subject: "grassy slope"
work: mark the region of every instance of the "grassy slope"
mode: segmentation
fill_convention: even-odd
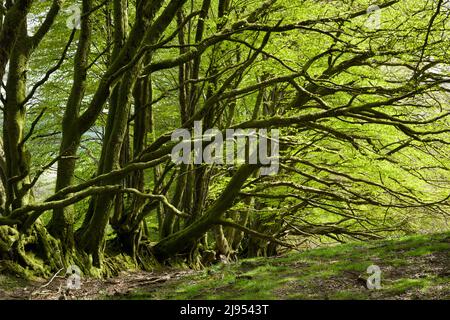
[[[199,273],[157,286],[140,289],[120,298],[131,299],[450,299],[450,233],[416,236],[394,240],[364,243],[356,243],[316,249],[273,258],[246,259],[234,264],[214,266]],[[364,287],[367,267],[373,264],[378,265],[382,270],[381,290],[369,290]]]

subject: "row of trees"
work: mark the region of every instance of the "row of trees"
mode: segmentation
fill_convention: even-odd
[[[151,268],[155,263],[182,261],[196,268],[217,259],[276,254],[281,250],[317,244],[328,239],[338,242],[379,238],[389,234],[443,229],[448,215],[449,74],[449,11],[444,1],[385,1],[371,7],[369,1],[349,0],[341,1],[121,0],[44,1],[4,0],[0,2],[0,37],[1,121],[3,128],[0,156],[0,258],[4,269],[45,275],[74,263],[88,274],[107,275],[128,267]],[[259,164],[174,164],[170,157],[172,148],[171,133],[178,128],[193,129],[194,121],[202,121],[203,129],[280,129],[280,173],[269,176],[258,175]],[[81,15],[65,10],[74,4],[79,6]],[[52,191],[42,187],[50,181]]]

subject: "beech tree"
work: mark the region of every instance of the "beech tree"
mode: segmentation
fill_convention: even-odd
[[[319,242],[375,239],[430,228],[443,228],[448,217],[449,123],[449,7],[447,1],[381,1],[374,4],[364,0],[327,1],[135,0],[30,1],[0,0],[0,60],[2,136],[0,146],[0,268],[22,274],[46,275],[74,264],[90,275],[107,276],[128,268],[150,269],[157,263],[184,263],[196,269],[220,259],[279,254],[285,250],[302,249]],[[252,129],[279,130],[279,171],[273,175],[260,175],[265,164],[243,163],[222,164],[174,163],[170,157],[175,144],[171,133],[183,128],[191,132],[200,120],[203,132],[214,128],[221,132]],[[247,156],[251,141],[246,140]]]

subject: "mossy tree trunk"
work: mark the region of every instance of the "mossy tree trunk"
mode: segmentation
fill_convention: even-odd
[[[26,22],[22,21],[20,24],[18,39],[12,51],[11,58],[9,65],[6,89],[6,102],[4,110],[3,133],[7,183],[5,187],[6,195],[6,207],[7,212],[25,205],[29,202],[29,191],[26,184],[30,182],[29,176],[30,170],[30,156],[26,149],[24,142],[25,134],[26,108],[23,102],[26,97],[26,78],[28,62],[31,51],[27,39]]]
[[[250,175],[257,170],[257,165],[243,164],[236,172],[231,180],[223,191],[221,195],[205,213],[191,224],[185,228],[160,241],[154,248],[155,255],[160,259],[167,259],[173,256],[174,254],[182,252],[190,247],[192,243],[198,240],[220,220],[223,215],[233,204],[242,186]]]
[[[92,32],[92,22],[89,13],[92,9],[92,0],[83,0],[81,26],[76,53],[74,59],[73,82],[65,110],[62,123],[62,139],[59,150],[61,157],[58,162],[55,193],[71,185],[72,185],[75,171],[77,151],[80,145],[81,139],[79,124],[79,116],[81,104],[86,90],[88,59],[90,51]],[[74,214],[72,206],[62,208],[58,208],[54,210],[49,226],[50,233],[65,243],[68,251],[74,248]]]
[[[141,64],[144,57],[140,56],[130,71],[126,72],[119,83],[117,84],[118,88],[117,108],[111,110],[108,114],[108,124],[102,148],[102,153],[98,171],[99,175],[119,168],[120,164],[120,157],[129,117],[133,90],[137,79],[141,72]],[[143,11],[138,11],[135,24],[125,47],[130,47],[130,54],[136,54],[143,44],[150,45],[155,44],[173,19],[185,1],[171,1],[158,19],[153,20],[158,10],[162,5],[164,1],[148,2]],[[106,228],[108,224],[113,203],[114,195],[108,194],[102,194],[93,198],[91,203],[92,211],[92,216],[87,217],[88,221],[87,225],[80,237],[80,247],[85,251],[93,256],[95,266],[100,267],[102,262],[102,253],[104,246]],[[112,184],[121,183],[117,179],[103,181],[103,184]]]

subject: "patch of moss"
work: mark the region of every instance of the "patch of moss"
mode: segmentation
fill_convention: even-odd
[[[369,295],[365,292],[350,290],[344,290],[346,291],[341,291],[334,293],[331,294],[328,298],[332,300],[367,300]]]
[[[27,280],[21,277],[4,274],[0,274],[0,288],[5,291],[12,291],[17,289],[26,287],[29,283]]]
[[[402,294],[410,290],[414,289],[423,288],[430,284],[430,280],[428,279],[410,279],[405,278],[397,280],[396,280],[391,283],[385,284],[383,286],[383,290],[388,291],[392,294]]]
[[[420,256],[424,255],[431,254],[438,251],[449,251],[450,253],[450,243],[432,243],[432,244],[421,246],[407,252],[406,254],[410,256]]]

